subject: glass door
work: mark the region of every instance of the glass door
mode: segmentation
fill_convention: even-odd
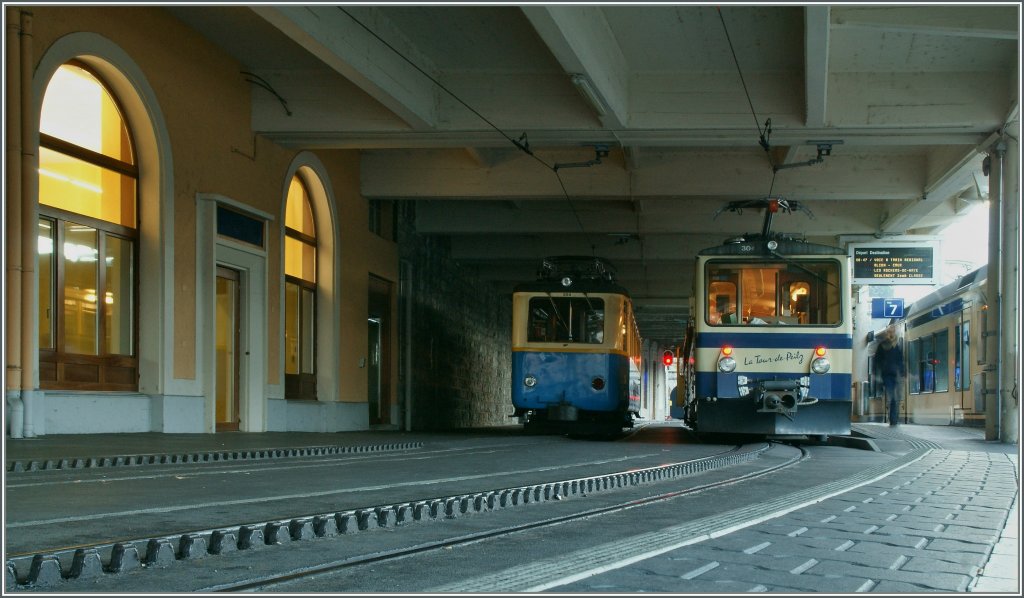
[[[371,425],[382,423],[381,404],[381,322],[379,318],[368,318],[368,400],[370,420]]]
[[[215,332],[216,379],[216,431],[237,431],[239,427],[239,318],[240,275],[238,271],[217,266],[215,309],[216,313]]]

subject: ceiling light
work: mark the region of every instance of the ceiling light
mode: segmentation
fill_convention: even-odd
[[[607,111],[601,98],[590,81],[585,75],[579,74],[573,74],[571,78],[572,82],[580,93],[600,116],[605,116]]]

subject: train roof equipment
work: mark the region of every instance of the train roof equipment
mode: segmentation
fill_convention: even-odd
[[[628,291],[616,283],[616,271],[613,265],[604,258],[589,256],[573,256],[552,256],[544,258],[537,272],[536,281],[520,284],[515,287],[514,292],[544,291],[561,290],[573,292],[608,292],[629,295]]]
[[[740,214],[746,209],[765,209],[765,214],[761,233],[746,233],[742,236],[729,238],[722,245],[700,250],[699,255],[737,255],[770,256],[783,259],[788,255],[843,255],[848,253],[841,248],[808,242],[795,234],[772,232],[771,226],[775,214],[779,212],[790,213],[800,210],[813,219],[813,215],[807,207],[796,201],[792,201],[777,197],[744,200],[729,202],[714,214],[713,219],[724,211],[731,211]]]

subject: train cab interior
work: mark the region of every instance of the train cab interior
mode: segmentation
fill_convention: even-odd
[[[837,265],[826,262],[811,262],[800,266],[741,264],[709,264],[707,280],[707,322],[712,325],[750,324],[755,325],[831,325],[840,322],[840,303]]]
[[[560,342],[598,344],[604,343],[605,303],[603,299],[594,297],[575,297],[571,298],[561,297],[540,296],[529,299],[528,342]]]

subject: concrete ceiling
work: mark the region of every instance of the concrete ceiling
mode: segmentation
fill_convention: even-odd
[[[798,232],[815,241],[838,245],[840,235],[933,234],[988,190],[980,165],[994,134],[1017,115],[1019,99],[1019,4],[996,5],[810,5],[806,6],[580,5],[174,6],[166,9],[222,47],[273,90],[254,85],[252,123],[257,132],[289,148],[361,150],[362,193],[368,199],[415,200],[418,231],[450,238],[453,257],[505,292],[516,282],[532,279],[542,256],[592,253],[612,260],[637,303],[642,335],[668,346],[679,341],[686,316],[695,251],[761,227],[760,213],[715,215],[725,202],[774,195],[804,203],[814,213],[777,216],[775,230]],[[813,165],[823,142],[832,152]],[[590,88],[591,102],[574,80]]]

